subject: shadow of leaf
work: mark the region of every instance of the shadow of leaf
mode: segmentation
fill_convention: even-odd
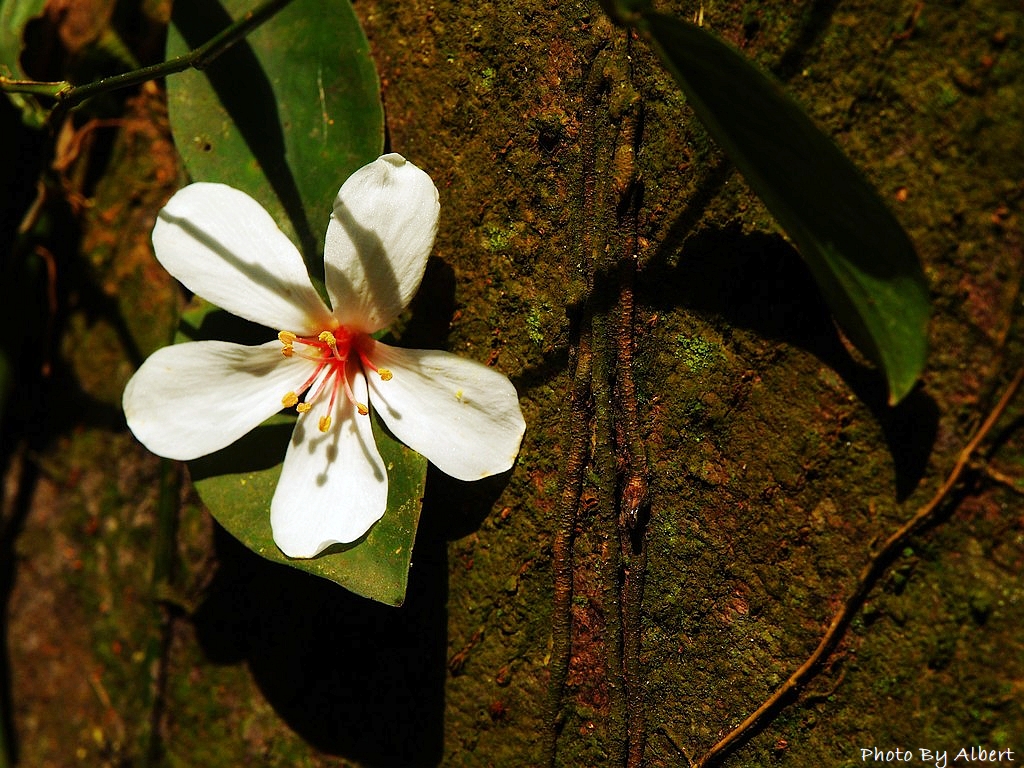
[[[810,273],[796,251],[779,235],[759,233],[743,234],[738,227],[705,231],[686,239],[685,251],[675,267],[668,258],[661,258],[640,273],[637,285],[645,301],[667,310],[682,306],[706,316],[719,317],[733,327],[745,328],[766,339],[782,341],[804,349],[832,368],[864,403],[881,426],[895,464],[898,498],[908,497],[922,477],[937,433],[938,409],[934,401],[919,387],[895,408],[889,407],[885,377],[879,370],[866,367],[853,359],[841,340],[830,313]]]
[[[193,620],[199,641],[212,662],[226,664],[245,661],[263,694],[289,726],[317,749],[371,765],[401,765],[416,768],[438,765],[442,755],[447,612],[447,562],[444,542],[427,524],[421,525],[415,546],[417,566],[411,571],[406,603],[400,610],[360,598],[324,580],[265,560],[254,554],[218,527],[216,539],[219,570]]]

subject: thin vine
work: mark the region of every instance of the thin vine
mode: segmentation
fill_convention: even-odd
[[[68,110],[97,95],[140,84],[147,81],[190,69],[204,70],[217,58],[293,1],[291,0],[267,0],[227,27],[204,44],[178,57],[160,63],[77,86],[68,81],[45,82],[16,79],[0,75],[0,92],[19,93],[45,98],[54,101],[49,117],[50,123],[55,124]]]
[[[737,747],[748,739],[785,706],[814,675],[828,656],[835,648],[878,580],[905,545],[908,538],[934,522],[949,495],[958,484],[979,447],[1011,402],[1024,381],[1024,366],[1016,374],[993,409],[960,453],[949,475],[930,500],[889,537],[863,568],[853,589],[832,619],[827,630],[810,656],[750,715],[691,765],[695,768],[707,768],[718,764]]]

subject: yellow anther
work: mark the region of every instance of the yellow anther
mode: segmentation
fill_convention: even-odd
[[[455,396],[457,400],[462,401],[464,396],[464,392],[461,389],[456,391]]]
[[[330,428],[332,420],[330,416],[324,416],[319,419],[319,430],[325,434]]]
[[[296,410],[299,414],[308,412],[312,406],[309,402],[304,402],[296,405]]]
[[[337,343],[336,338],[332,332],[326,330],[321,332],[318,336],[319,341],[326,343],[334,351]]]
[[[368,407],[361,403],[356,403],[356,407],[359,414],[365,416],[368,414]]]
[[[287,393],[281,400],[283,407],[289,408],[295,406],[298,402],[298,398],[296,393],[292,391]]]
[[[283,344],[282,353],[284,357],[290,357],[294,355],[293,344],[297,339],[297,335],[295,333],[288,331],[280,331],[278,335],[279,341]]]
[[[386,368],[378,368],[377,371],[383,381],[390,381],[393,377],[393,372]]]

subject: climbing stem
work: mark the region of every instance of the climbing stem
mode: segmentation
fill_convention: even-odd
[[[633,279],[636,265],[628,249],[620,263],[619,278],[618,326],[614,335],[617,356],[616,367],[616,441],[620,454],[625,454],[625,476],[620,485],[619,510],[619,537],[624,559],[621,594],[623,645],[623,673],[627,694],[627,706],[629,726],[627,768],[638,768],[642,765],[646,738],[646,726],[643,678],[640,661],[642,605],[647,564],[646,534],[649,508],[646,452],[640,430],[635,384],[632,372],[632,354],[634,339]],[[633,222],[626,221],[624,231],[635,233],[635,209],[631,206]]]
[[[614,228],[614,263],[608,266],[614,280],[615,302],[609,313],[609,333],[604,336],[614,348],[614,440],[620,467],[617,504],[617,532],[621,554],[620,597],[622,665],[621,674],[625,686],[628,733],[627,768],[640,768],[647,739],[643,677],[641,666],[641,625],[643,594],[647,563],[646,534],[648,514],[648,469],[633,373],[633,352],[636,335],[633,291],[637,266],[637,217],[642,191],[636,160],[642,134],[642,102],[632,86],[633,78],[630,38],[626,36],[619,60],[620,78],[610,193],[617,219]]]
[[[582,164],[576,198],[579,202],[575,223],[576,232],[575,243],[578,261],[582,266],[588,294],[579,310],[578,322],[574,324],[570,352],[575,364],[570,366],[572,381],[569,410],[563,429],[565,449],[556,516],[557,523],[552,549],[554,588],[552,611],[552,642],[548,696],[546,764],[555,766],[558,738],[562,725],[562,703],[572,650],[572,606],[574,567],[574,541],[584,474],[587,467],[592,426],[591,410],[592,344],[592,309],[590,297],[593,290],[593,262],[600,231],[595,222],[596,204],[596,159],[594,125],[602,82],[603,49],[599,44],[585,89],[582,114],[581,151]]]
[[[612,392],[613,350],[609,349],[610,319],[605,313],[594,317],[594,361],[592,381],[595,420],[594,469],[598,485],[596,515],[601,550],[599,557],[599,579],[604,627],[603,640],[606,665],[606,682],[609,708],[605,746],[609,765],[625,765],[628,746],[629,719],[623,661],[623,633],[621,593],[622,561],[619,532],[617,494],[617,473],[614,437],[614,422],[615,406]]]
[[[634,326],[633,285],[636,267],[636,218],[641,196],[636,161],[641,121],[640,100],[633,90],[628,36],[623,36],[608,44],[597,45],[584,90],[580,123],[581,162],[577,232],[578,259],[588,289],[580,307],[569,431],[570,439],[559,502],[559,522],[554,545],[555,592],[549,705],[551,729],[547,754],[549,766],[555,764],[565,682],[572,652],[573,545],[583,487],[580,471],[589,465],[594,529],[588,532],[596,543],[596,585],[604,627],[601,635],[608,700],[603,742],[609,765],[641,766],[645,743],[644,699],[640,659],[641,613],[646,565],[647,467],[632,373]]]
[[[552,546],[552,554],[554,577],[554,594],[552,610],[552,642],[548,698],[548,735],[546,747],[547,764],[554,765],[558,736],[561,729],[561,706],[571,653],[571,610],[573,591],[573,546],[577,521],[577,513],[584,472],[588,457],[591,357],[589,333],[581,335],[577,344],[569,411],[563,431],[567,438],[556,515],[556,529]]]
[[[193,68],[203,70],[219,56],[289,4],[293,0],[267,0],[248,12],[204,44],[183,55],[164,62],[80,85],[74,85],[68,81],[46,82],[13,79],[0,76],[0,91],[28,94],[55,100],[50,120],[87,99],[99,94],[139,84],[146,81]]]

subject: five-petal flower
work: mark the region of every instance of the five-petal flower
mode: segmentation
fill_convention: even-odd
[[[325,283],[332,308],[327,307],[309,281],[300,253],[257,202],[239,190],[221,184],[195,183],[177,192],[160,213],[153,234],[155,253],[162,265],[191,291],[231,313],[279,331],[278,339],[255,347],[220,341],[200,341],[166,347],[151,355],[128,383],[122,398],[128,425],[137,438],[156,455],[188,461],[229,445],[284,407],[297,409],[298,417],[270,510],[274,541],[288,557],[312,557],[332,544],[356,541],[385,513],[388,478],[372,434],[368,412],[372,407],[394,435],[449,475],[468,481],[508,470],[515,460],[525,427],[515,388],[505,376],[482,364],[441,351],[400,349],[378,342],[370,335],[390,325],[411,300],[421,281],[437,229],[438,194],[428,175],[398,154],[388,154],[355,172],[343,185],[336,198],[325,241]]]

